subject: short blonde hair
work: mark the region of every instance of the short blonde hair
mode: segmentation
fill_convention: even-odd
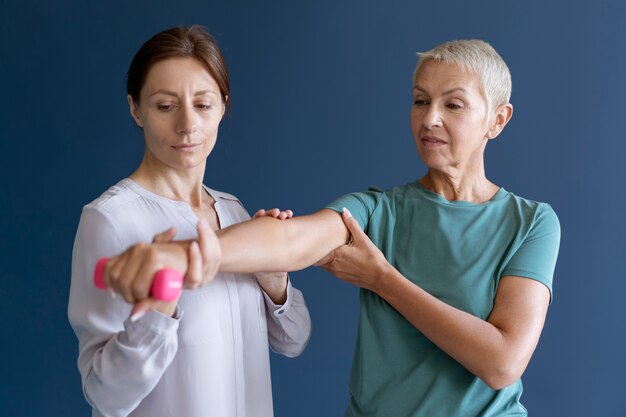
[[[423,63],[430,60],[459,66],[463,71],[477,73],[480,78],[484,94],[491,109],[509,102],[512,88],[511,74],[506,64],[502,58],[491,45],[484,41],[476,39],[469,40],[455,40],[443,43],[426,52],[418,53],[419,59],[412,79],[415,83],[418,71]]]

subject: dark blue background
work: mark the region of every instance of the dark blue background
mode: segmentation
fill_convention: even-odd
[[[624,343],[626,331],[622,302],[625,284],[624,155],[626,151],[623,129],[626,88],[626,1],[522,1],[518,2],[470,1],[421,2],[415,1],[214,1],[38,2],[0,0],[0,135],[2,147],[1,311],[4,324],[0,353],[0,416],[85,416],[91,413],[82,395],[76,364],[77,344],[66,318],[72,243],[81,208],[139,165],[143,142],[128,113],[124,88],[125,72],[134,52],[150,35],[173,25],[201,23],[214,33],[222,45],[231,71],[233,112],[222,124],[218,145],[209,160],[205,183],[238,196],[251,211],[264,207],[288,207],[299,213],[313,212],[338,195],[376,185],[387,187],[416,179],[425,171],[415,152],[408,121],[415,54],[448,39],[477,37],[487,40],[500,52],[512,70],[514,117],[502,135],[487,148],[487,174],[494,182],[519,195],[551,203],[560,217],[563,234],[554,287],[555,296],[540,344],[525,374],[524,402],[532,416],[626,416]],[[294,283],[304,291],[314,320],[314,333],[307,351],[295,360],[272,356],[275,416],[343,416],[358,312],[358,291],[318,269],[293,274]]]

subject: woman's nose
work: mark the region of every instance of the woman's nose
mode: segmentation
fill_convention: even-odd
[[[428,129],[432,129],[436,127],[441,127],[442,125],[441,117],[441,113],[436,106],[431,104],[427,109],[426,113],[425,113],[423,122],[424,126]]]
[[[191,134],[195,132],[197,127],[196,125],[195,116],[192,110],[187,106],[181,106],[181,107],[178,113],[176,130],[179,134],[183,135],[187,135]]]

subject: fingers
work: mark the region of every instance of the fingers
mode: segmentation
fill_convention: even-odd
[[[198,241],[201,253],[203,260],[209,259],[211,255],[210,252],[209,241],[210,243],[210,234],[214,233],[203,219],[199,220],[197,225],[198,237]]]
[[[136,259],[123,256],[112,257],[106,264],[104,271],[104,282],[112,291],[121,295],[126,302],[133,303],[136,301],[130,286],[132,282],[132,278],[140,267],[141,263],[136,261]]]
[[[103,276],[105,284],[115,292],[121,294],[126,302],[133,304],[139,300],[148,298],[154,274],[157,271],[164,267],[163,262],[159,254],[152,245],[140,243],[133,246],[120,255],[110,259],[105,266]]]
[[[202,283],[203,279],[203,261],[198,242],[193,241],[190,245],[188,255],[189,263],[186,276],[185,277],[185,288],[196,288]]]
[[[280,216],[281,212],[278,208],[272,208],[274,209],[267,210],[265,214],[267,216],[277,218]]]
[[[356,219],[352,216],[351,212],[344,206],[342,217],[344,223],[350,232],[351,234],[353,243],[359,241],[363,240],[364,233]]]
[[[216,235],[206,222],[200,221],[198,225],[198,242],[166,243],[171,241],[176,231],[172,228],[155,236],[153,244],[140,243],[133,246],[118,256],[111,258],[105,266],[103,276],[104,283],[113,291],[122,295],[125,301],[132,304],[150,297],[150,292],[155,273],[166,267],[176,269],[186,274],[185,287],[194,288],[207,282],[215,276],[221,261],[221,249]]]
[[[125,291],[130,291],[134,300],[141,300],[150,297],[150,292],[154,278],[156,272],[165,266],[154,253],[150,249],[146,254],[138,269],[131,274],[129,271],[128,275],[129,279],[134,278]],[[134,301],[126,300],[130,303]]]
[[[289,209],[282,211],[276,207],[272,209],[268,210],[261,209],[256,212],[252,218],[256,218],[266,216],[276,218],[282,220],[288,219],[293,217],[293,211]]]
[[[166,243],[172,241],[176,233],[176,231],[174,227],[170,227],[170,228],[163,232],[154,236],[152,242],[155,243]]]
[[[221,247],[217,236],[213,230],[209,227],[207,223],[201,220],[198,224],[198,241],[202,264],[202,276],[200,284],[201,285],[205,284],[213,279],[218,271],[221,260]]]
[[[131,311],[130,316],[130,321],[134,322],[141,318],[146,312],[152,309],[156,306],[156,300],[150,299],[145,299],[135,303]]]

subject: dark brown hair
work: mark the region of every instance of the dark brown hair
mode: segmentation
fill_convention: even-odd
[[[229,109],[230,105],[230,83],[226,63],[215,39],[206,29],[198,25],[188,27],[176,27],[158,33],[144,43],[134,56],[127,73],[127,92],[135,102],[139,103],[140,92],[146,80],[148,73],[154,64],[162,60],[179,57],[193,57],[203,64],[220,89],[222,100]]]

